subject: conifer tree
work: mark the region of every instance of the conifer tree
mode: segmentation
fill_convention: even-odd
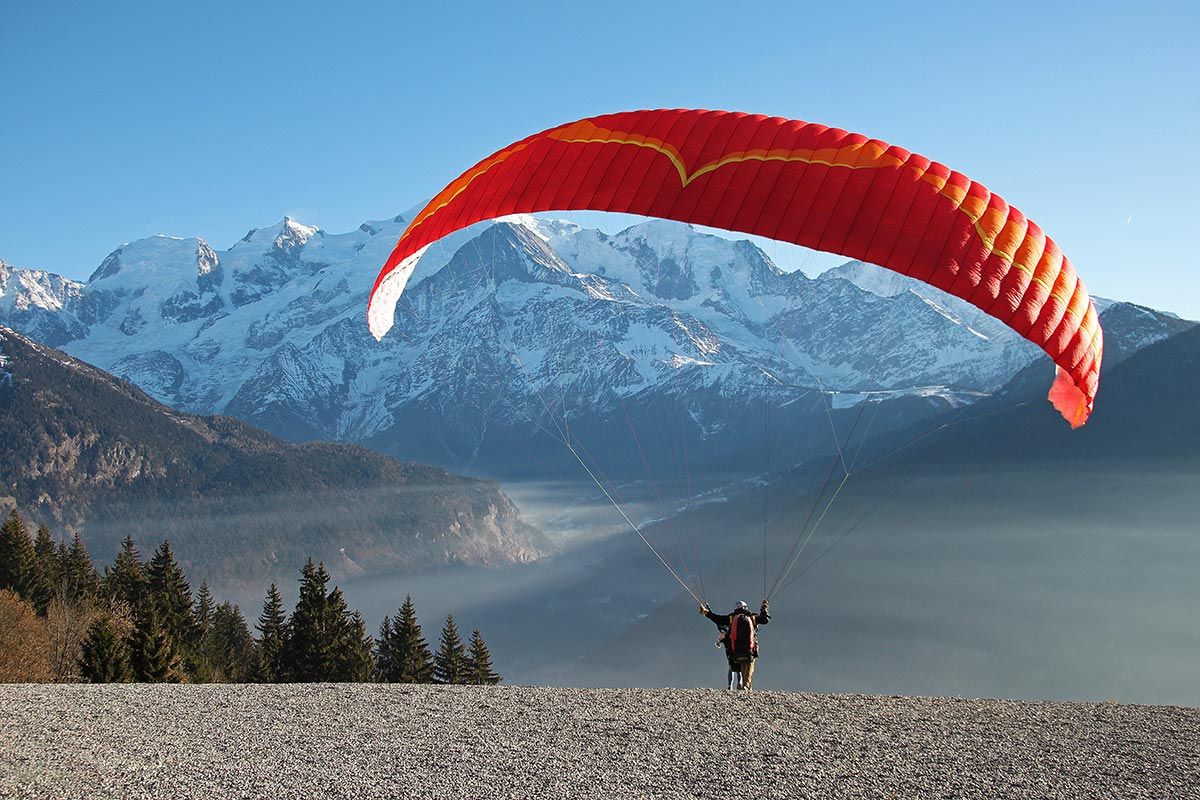
[[[147,586],[150,598],[157,611],[160,622],[181,650],[186,651],[196,643],[196,630],[192,614],[192,598],[189,584],[181,568],[176,561],[168,541],[164,540],[152,557],[147,568]]]
[[[376,639],[375,662],[375,674],[378,680],[386,682],[391,682],[396,671],[394,640],[394,634],[391,617],[385,614],[379,630],[379,634]]]
[[[51,570],[55,568],[55,545],[50,530],[44,525],[40,525],[35,538],[34,548],[36,557],[46,568]]]
[[[185,658],[185,664],[193,682],[209,682],[225,679],[220,666],[222,659],[219,646],[210,637],[214,608],[214,603],[206,580],[203,580],[192,613],[192,633],[194,638]]]
[[[92,625],[82,646],[82,656],[80,662],[80,671],[82,676],[91,683],[105,683],[128,682],[132,679],[132,671],[130,666],[128,648],[118,633],[112,621],[107,614],[101,614]]]
[[[156,683],[175,683],[182,682],[184,675],[182,661],[171,634],[160,621],[156,604],[149,600],[141,611],[133,639],[132,656],[134,676],[138,681]]]
[[[58,578],[58,584],[55,588],[57,592],[59,588],[65,587],[68,579],[69,554],[69,550],[64,540],[60,538],[55,545],[54,558],[54,571]]]
[[[442,684],[461,684],[466,682],[467,674],[467,657],[465,648],[452,615],[448,615],[442,630],[438,650],[434,657],[434,673],[435,681]]]
[[[0,527],[0,590],[10,590],[23,599],[32,603],[37,583],[35,572],[35,557],[34,548],[23,520],[15,508],[13,509]]]
[[[392,625],[393,635],[393,642],[390,649],[395,670],[385,679],[393,682],[416,683],[428,683],[433,681],[434,673],[432,656],[415,613],[415,606],[410,595],[406,595],[405,601]]]
[[[111,600],[124,603],[131,609],[136,609],[141,605],[148,590],[146,567],[131,536],[127,535],[124,540],[111,568],[105,567],[102,589],[105,595]]]
[[[62,571],[66,581],[68,596],[75,600],[91,598],[99,592],[99,576],[94,566],[82,537],[77,531],[73,537],[72,542],[66,554],[66,561]]]
[[[286,626],[281,658],[281,672],[287,680],[300,682],[321,681],[354,681],[369,680],[373,668],[372,654],[373,645],[361,616],[349,608],[339,587],[326,594],[329,577],[323,562],[314,567],[310,559],[303,569],[297,605]]]
[[[227,682],[245,682],[250,680],[256,671],[258,655],[246,621],[237,605],[226,602],[214,607],[209,631],[210,655],[216,670],[216,677]]]
[[[329,680],[343,682],[364,682],[371,680],[374,669],[374,662],[372,657],[373,641],[367,633],[365,620],[358,611],[349,612],[340,596],[340,589],[334,589],[335,600],[331,595],[331,601],[339,618],[337,640],[333,649],[334,659]],[[338,610],[340,604],[343,610]]]
[[[501,676],[493,671],[490,653],[483,639],[479,629],[474,629],[468,647],[466,683],[480,685],[493,685],[501,682]]]
[[[268,591],[264,604],[263,611],[258,620],[256,627],[260,634],[258,641],[258,662],[254,677],[257,682],[272,682],[281,679],[281,651],[283,646],[285,630],[285,618],[281,596],[276,585],[272,583]]]
[[[44,525],[40,525],[37,531],[33,547],[34,551],[34,571],[36,578],[35,597],[33,602],[39,613],[44,615],[59,582],[58,565],[55,553],[55,546],[49,529]]]
[[[308,682],[328,680],[327,674],[332,660],[333,620],[330,619],[328,597],[325,591],[329,577],[323,563],[314,567],[311,557],[302,569],[298,601],[292,615],[288,622],[281,656],[281,673],[287,681]]]
[[[206,580],[202,580],[198,593],[193,614],[194,622],[198,637],[202,640],[208,635],[214,611],[213,599]]]

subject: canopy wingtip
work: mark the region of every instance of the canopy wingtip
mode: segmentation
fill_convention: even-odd
[[[424,252],[428,249],[428,245],[401,260],[399,264],[379,280],[368,301],[367,322],[370,333],[377,341],[381,341],[394,324],[396,307],[411,275]]]
[[[1080,428],[1087,422],[1092,409],[1092,405],[1089,399],[1067,372],[1060,367],[1056,367],[1056,375],[1048,394],[1047,399],[1069,424],[1073,430]]]

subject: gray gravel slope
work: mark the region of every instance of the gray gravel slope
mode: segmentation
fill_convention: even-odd
[[[9,686],[0,686],[0,797],[288,797],[480,797],[777,797],[858,798],[907,797],[1200,798],[1200,709],[1081,703],[1050,703],[775,693],[738,694],[705,690],[588,690],[515,687],[450,687],[383,685],[185,686]]]

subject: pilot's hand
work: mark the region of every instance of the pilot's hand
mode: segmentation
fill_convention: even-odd
[[[705,603],[701,603],[699,607],[699,613],[702,615],[707,615],[710,611],[709,606]]]
[[[761,604],[760,610],[763,614],[767,613],[769,609],[769,605],[768,600],[764,599]]]

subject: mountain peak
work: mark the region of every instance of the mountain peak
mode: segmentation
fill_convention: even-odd
[[[694,225],[661,218],[648,218],[643,221],[630,226],[621,231],[618,235],[633,238],[660,238],[664,237],[677,238],[686,234],[685,232],[698,232]]]
[[[317,227],[304,225],[285,215],[279,226],[279,231],[272,244],[276,250],[287,252],[303,246],[310,239],[320,231]]]
[[[476,239],[477,245],[471,247],[471,253],[482,259],[486,253],[486,265],[496,283],[508,278],[522,281],[535,280],[545,280],[553,273],[569,274],[571,270],[550,246],[545,230],[528,219],[498,221],[493,225],[483,230]]]
[[[849,281],[861,289],[880,297],[894,297],[910,290],[916,282],[902,274],[858,260],[852,260],[821,273],[816,280],[830,280],[839,279]]]
[[[146,274],[181,274],[190,278],[212,271],[217,265],[217,256],[203,239],[196,237],[179,237],[162,234],[155,235],[125,243],[107,256],[88,279],[88,284],[116,279],[119,275],[132,271],[140,276],[129,280],[143,280]]]
[[[498,218],[494,221],[498,224],[502,223],[527,229],[545,241],[552,242],[560,237],[573,235],[582,230],[581,226],[567,220],[538,217],[530,214],[514,214]]]
[[[319,227],[306,225],[289,216],[285,215],[278,225],[281,231],[285,229],[300,235],[309,236],[313,235],[318,232]]]
[[[65,305],[80,296],[82,286],[79,282],[42,270],[13,267],[0,259],[0,308],[9,311],[29,311],[39,309],[52,313],[60,312]]]
[[[618,241],[627,243],[640,242],[661,257],[665,255],[674,254],[682,248],[685,249],[693,236],[709,236],[709,234],[701,234],[693,225],[658,219],[650,219],[620,231],[614,238]]]
[[[265,249],[273,247],[286,250],[303,245],[320,231],[319,227],[306,225],[286,215],[281,220],[267,227],[250,229],[245,236],[234,245],[232,249],[244,244],[250,244],[259,246]]]

